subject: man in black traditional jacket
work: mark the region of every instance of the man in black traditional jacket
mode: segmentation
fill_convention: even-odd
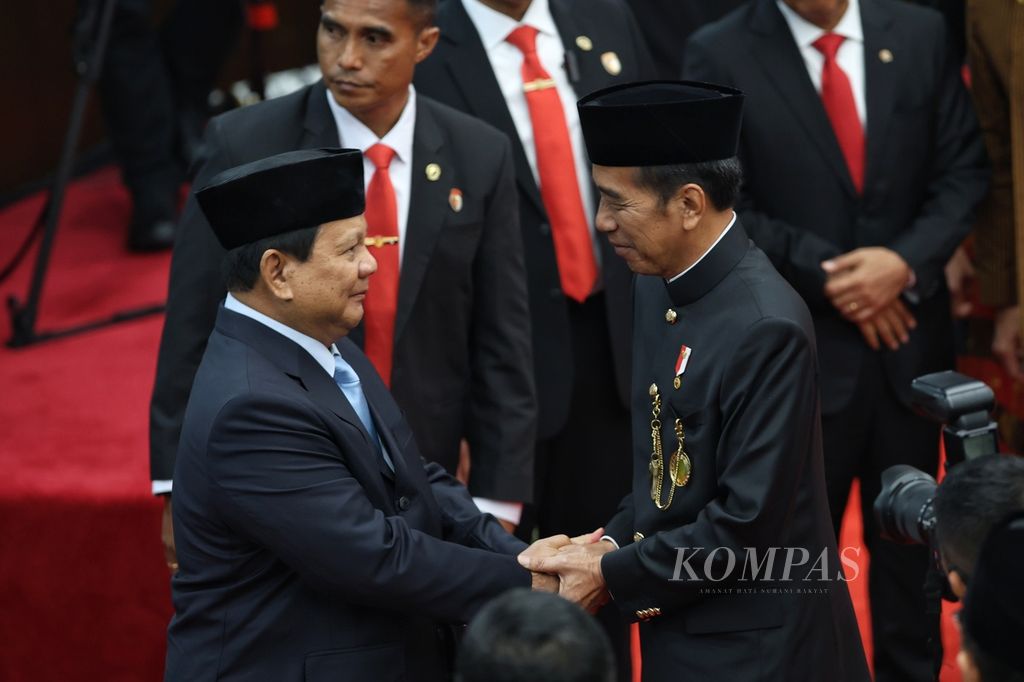
[[[837,552],[825,493],[814,332],[807,306],[749,239],[732,208],[742,176],[736,156],[743,95],[730,88],[688,83],[658,82],[612,87],[582,99],[578,108],[601,202],[596,225],[636,274],[632,404],[633,426],[633,490],[608,524],[602,542],[520,557],[531,570],[560,573],[562,594],[592,609],[610,597],[626,616],[640,622],[644,680],[869,680],[846,582],[857,575],[852,555]]]

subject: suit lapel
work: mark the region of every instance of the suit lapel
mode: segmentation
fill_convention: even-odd
[[[865,83],[866,115],[867,119],[865,189],[865,194],[880,171],[879,164],[883,155],[885,138],[895,100],[898,70],[893,63],[883,62],[879,55],[883,50],[896,48],[896,42],[890,31],[892,18],[882,5],[874,0],[861,0],[861,12],[864,35]]]
[[[460,0],[453,0],[441,4],[439,12],[442,16],[438,23],[447,27],[441,38],[450,43],[452,48],[445,65],[469,107],[471,114],[491,124],[506,134],[513,144],[517,181],[521,189],[542,214],[544,209],[541,197],[517,130],[509,112],[488,57],[477,32]]]
[[[326,99],[327,95],[326,87],[322,80],[310,86],[306,106],[306,113],[304,123],[304,132],[301,143],[302,148],[306,149],[325,148],[335,148],[340,146],[337,126]]]
[[[751,49],[753,56],[752,62],[758,64],[807,133],[812,142],[838,177],[849,194],[856,197],[856,191],[837,140],[818,93],[814,87],[807,72],[807,67],[784,18],[773,0],[760,0],[751,13],[751,28],[755,36]]]
[[[394,332],[396,344],[408,321],[449,210],[448,196],[454,164],[444,147],[443,137],[429,104],[418,97],[413,147],[409,213],[407,221]],[[439,180],[429,181],[423,170],[431,163],[437,164],[443,170]]]
[[[570,82],[578,99],[608,85],[608,75],[593,56],[582,51],[576,43],[576,38],[586,32],[581,29],[578,17],[574,16],[570,9],[563,0],[550,0],[550,11],[559,33],[566,55],[566,59],[573,64],[569,71]],[[577,72],[574,79],[573,69]]]

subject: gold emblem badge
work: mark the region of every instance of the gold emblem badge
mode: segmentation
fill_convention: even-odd
[[[578,48],[583,51],[591,51],[593,48],[593,42],[588,36],[584,35],[580,35],[574,40]]]
[[[622,70],[622,65],[618,55],[614,52],[611,51],[601,54],[600,59],[603,66],[608,73],[613,76],[618,76]]]
[[[891,50],[884,48],[880,50],[878,55],[880,60],[884,63],[890,63],[894,60],[894,56]]]
[[[452,188],[449,195],[449,204],[451,208],[455,213],[459,213],[463,208],[464,203],[463,199],[463,195],[460,189],[456,188]]]
[[[671,308],[666,311],[665,316],[665,321],[670,324],[675,324],[677,320],[677,313]]]
[[[440,178],[442,173],[441,168],[437,163],[431,163],[426,166],[425,170],[425,174],[428,180],[432,182],[436,181]]]

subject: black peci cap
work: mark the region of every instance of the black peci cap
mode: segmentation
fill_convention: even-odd
[[[577,103],[585,142],[592,163],[607,166],[634,167],[694,163],[727,159],[737,155],[741,124],[743,97],[742,91],[723,86],[696,82],[673,81],[650,81],[613,86],[587,95]]]
[[[362,154],[356,149],[312,149],[284,153],[225,170],[215,176],[207,185],[196,192],[196,199],[222,246],[228,250],[269,237],[359,215],[364,212],[365,206]]]
[[[1024,564],[1024,512],[1017,512],[994,527],[983,543],[968,588],[962,612],[962,622],[965,631],[982,651],[1018,672],[1024,672],[1024,658],[1020,645],[1024,638],[1024,582],[1021,578],[1021,568]]]

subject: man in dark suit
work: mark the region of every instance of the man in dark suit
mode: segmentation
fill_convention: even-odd
[[[741,179],[737,153],[743,96],[734,89],[703,84],[658,82],[608,88],[582,99],[579,106],[595,181],[602,197],[596,225],[636,274],[633,377],[633,486],[600,542],[586,546],[564,546],[546,557],[535,553],[521,561],[533,570],[559,573],[561,594],[592,609],[608,598],[628,618],[639,621],[644,681],[823,680],[862,682],[869,679],[855,619],[831,526],[824,481],[814,330],[807,306],[750,240],[733,210]]]
[[[363,149],[389,147],[396,155],[382,173],[366,160],[366,180],[386,179],[392,194],[371,204],[371,235],[382,236],[375,253],[382,264],[374,294],[389,286],[392,297],[368,301],[368,312],[377,314],[375,330],[392,328],[370,345],[361,325],[352,334],[373,359],[408,418],[424,456],[455,472],[461,438],[467,440],[475,458],[468,485],[475,496],[500,503],[486,508],[514,526],[520,504],[531,497],[535,403],[521,240],[516,229],[516,205],[510,145],[500,133],[469,117],[417,95],[409,88],[415,64],[429,53],[437,37],[430,0],[391,0],[371,6],[346,0],[325,1],[317,40],[324,80],[291,95],[214,118],[207,130],[206,145],[209,156],[195,180],[199,186],[222,169],[288,150],[338,146],[339,142]],[[168,306],[151,409],[151,469],[155,493],[169,492],[181,421],[194,373],[224,293],[218,266],[223,253],[196,203],[190,200],[184,214],[172,264]],[[174,547],[169,527],[165,525],[165,546]]]
[[[554,587],[549,577],[531,577],[511,555],[526,548],[488,515],[480,513],[463,487],[437,464],[424,462],[400,410],[367,357],[346,336],[359,322],[377,264],[367,245],[361,153],[356,150],[325,149],[289,152],[223,171],[195,196],[224,250],[228,294],[201,362],[185,416],[175,474],[174,522],[181,566],[172,583],[175,614],[168,631],[167,682],[208,680],[445,680],[451,671],[451,653],[443,646],[446,623],[464,623],[491,598],[514,586]]]
[[[937,611],[929,616],[922,587],[930,558],[925,547],[901,547],[880,539],[871,506],[880,489],[880,472],[895,463],[909,464],[934,474],[937,468],[938,428],[909,410],[911,379],[953,366],[952,333],[943,267],[968,230],[974,208],[986,190],[987,170],[975,117],[955,59],[950,57],[941,16],[929,10],[888,0],[758,0],[694,34],[687,47],[686,77],[742,88],[747,97],[740,155],[746,179],[737,209],[753,240],[806,301],[814,318],[820,356],[826,477],[834,526],[837,534],[853,478],[860,478],[865,541],[871,555],[870,587],[876,673],[879,680],[930,680],[939,635]]]
[[[520,536],[526,538],[535,525],[543,536],[562,531],[574,534],[591,530],[612,512],[627,487],[628,462],[604,454],[625,451],[630,436],[627,405],[629,365],[630,273],[593,231],[593,190],[573,102],[581,96],[606,85],[650,78],[653,73],[649,55],[629,10],[620,0],[443,0],[436,20],[442,35],[433,55],[418,67],[415,80],[418,90],[495,126],[512,140],[519,196],[519,210],[526,264],[539,411],[536,459],[536,521],[522,525]],[[585,259],[597,270],[581,285],[572,281],[569,269]],[[591,248],[573,255],[561,244],[577,237]],[[535,44],[525,49],[513,36],[531,30]],[[576,210],[568,211],[560,201],[570,195]]]

